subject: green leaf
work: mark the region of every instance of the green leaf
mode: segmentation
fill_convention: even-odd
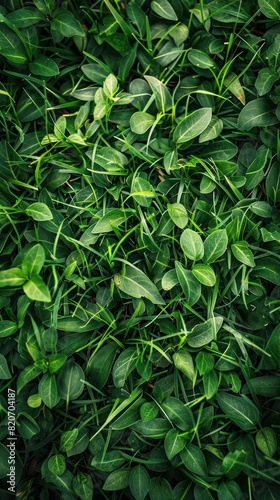
[[[149,491],[150,487],[150,478],[149,474],[146,469],[146,468],[141,465],[133,467],[130,473],[129,480],[129,487],[132,494],[136,500],[144,500]]]
[[[48,459],[48,469],[49,469],[51,473],[55,474],[56,476],[60,476],[64,473],[66,469],[66,465],[65,458],[62,454],[56,454],[54,455]]]
[[[167,419],[165,418],[156,418],[147,422],[139,422],[134,425],[134,429],[141,434],[146,437],[153,439],[161,439],[165,437],[166,433],[170,430],[171,426]]]
[[[23,290],[26,294],[29,299],[42,302],[51,302],[51,298],[49,290],[47,286],[43,281],[40,276],[34,275],[29,280],[25,282],[23,286]]]
[[[201,449],[197,446],[191,443],[187,443],[184,449],[180,452],[180,457],[184,464],[187,469],[193,473],[199,476],[207,476],[207,467],[205,458],[203,453]]]
[[[129,484],[129,479],[131,470],[129,469],[117,469],[109,474],[102,488],[105,491],[117,491],[124,490]]]
[[[134,425],[141,420],[140,412],[141,408],[142,407],[145,400],[141,397],[136,400],[115,420],[113,422],[110,426],[112,430],[121,430],[126,429]]]
[[[122,223],[126,221],[127,217],[125,211],[120,209],[110,209],[106,214],[102,215],[95,225],[92,231],[92,234],[102,234],[106,233],[111,232],[116,228],[120,226]]]
[[[280,397],[280,377],[276,375],[266,375],[250,379],[250,389],[257,395],[269,397]],[[271,344],[271,348],[269,347],[270,353],[274,349],[274,345],[278,349],[280,354],[280,348],[278,346],[277,336],[275,340],[272,339]],[[245,394],[249,393],[250,391],[247,385],[243,385],[242,392]],[[277,357],[277,351],[273,358],[276,359]],[[280,341],[280,335],[279,337],[279,343]]]
[[[170,290],[179,283],[177,276],[176,270],[175,269],[171,269],[164,274],[162,278],[162,288],[165,290]]]
[[[275,258],[265,257],[266,258],[258,259],[257,264],[257,265],[254,270],[254,274],[257,276],[269,281],[277,285],[280,285],[280,275],[279,260],[273,259]]]
[[[223,121],[217,117],[213,116],[209,124],[204,131],[200,134],[199,139],[199,143],[203,143],[217,138],[221,133],[223,129]]]
[[[279,0],[258,0],[259,7],[263,14],[268,18],[274,20],[279,20],[280,18],[280,4]]]
[[[32,416],[24,412],[20,412],[17,416],[17,429],[22,437],[25,439],[29,440],[34,436],[40,432],[40,428],[39,426]]]
[[[234,396],[230,394],[221,392],[217,394],[217,400],[222,410],[229,419],[230,419],[243,430],[246,431],[254,429],[259,420],[259,411],[257,407],[249,399],[244,396]]]
[[[117,79],[114,74],[111,73],[106,77],[104,82],[103,84],[103,88],[104,92],[107,97],[112,98],[118,90],[118,83]]]
[[[210,372],[213,369],[215,362],[213,355],[209,353],[202,351],[200,351],[197,355],[195,359],[196,366],[199,372],[200,377],[201,376],[205,374]]]
[[[145,78],[148,82],[152,90],[155,97],[155,101],[157,108],[159,112],[165,113],[171,109],[172,107],[172,97],[169,90],[168,89],[161,81],[156,78],[152,76],[145,75]]]
[[[93,481],[90,475],[88,474],[82,473],[78,473],[73,479],[73,489],[77,496],[78,495],[81,500],[87,500],[94,497],[94,488]]]
[[[0,271],[0,288],[12,286],[19,286],[23,285],[26,281],[27,277],[24,273],[20,268],[10,268],[12,269],[4,270]]]
[[[224,84],[231,93],[244,105],[245,105],[245,93],[243,88],[238,77],[235,73],[232,72],[228,75],[227,75],[223,82]]]
[[[36,202],[29,205],[29,206],[26,210],[26,214],[31,217],[36,221],[45,221],[52,220],[53,216],[51,211],[46,204],[40,202]]]
[[[219,387],[219,379],[217,374],[215,370],[211,370],[203,375],[203,382],[204,394],[207,400],[211,399],[217,392]]]
[[[38,9],[43,13],[47,15],[49,15],[51,12],[55,7],[55,0],[33,0],[33,2]]]
[[[222,467],[224,473],[229,479],[233,479],[238,476],[241,472],[243,468],[246,458],[246,452],[242,450],[237,450],[233,452],[230,452],[225,456],[223,460]]]
[[[207,264],[214,262],[224,254],[227,249],[228,241],[227,233],[225,229],[217,229],[208,236],[204,242],[204,259]]]
[[[195,111],[190,114],[179,123],[175,129],[173,134],[173,138],[174,142],[178,144],[182,144],[193,139],[201,134],[206,128],[209,124],[211,120],[212,116],[212,108],[203,108]]]
[[[150,500],[162,500],[164,497],[164,500],[174,500],[172,488],[169,481],[166,479],[162,477],[153,477],[150,484],[151,484],[149,492]]]
[[[216,281],[216,276],[214,271],[212,267],[206,264],[195,264],[192,268],[192,272],[196,279],[202,284],[206,286],[211,287],[215,285]]]
[[[279,121],[274,113],[274,106],[271,100],[266,98],[260,98],[251,101],[244,107],[239,115],[237,123],[238,128],[243,131],[250,131],[254,127],[259,126],[257,127],[270,126],[275,124]]]
[[[195,49],[191,49],[188,53],[188,58],[191,63],[195,66],[203,69],[216,68],[216,65],[214,61],[209,55],[205,53],[200,50]]]
[[[48,369],[50,374],[52,374],[58,372],[67,360],[67,358],[66,354],[53,354],[48,357],[49,368],[48,366]]]
[[[266,352],[271,355],[272,359],[275,364],[277,369],[280,369],[280,325],[279,325],[275,327],[270,336],[266,346]]]
[[[218,500],[235,500],[240,499],[244,496],[243,495],[239,486],[234,480],[229,480],[229,481],[221,483],[218,488]]]
[[[272,429],[268,427],[264,427],[264,428],[258,431],[255,437],[257,447],[261,450],[264,455],[271,458],[275,453],[276,452],[278,447],[277,442],[277,438],[275,433]]]
[[[177,21],[178,19],[177,15],[172,6],[168,1],[169,0],[153,0],[151,3],[151,9],[158,15],[164,19],[166,19],[172,21]]]
[[[193,359],[191,355],[186,349],[182,348],[177,352],[173,355],[173,360],[175,367],[186,375],[191,381],[195,381],[195,371],[194,366]]]
[[[115,387],[124,387],[125,383],[128,376],[132,371],[135,368],[138,356],[137,350],[133,347],[129,347],[123,351],[119,356],[115,362],[112,373]]]
[[[111,472],[119,468],[125,461],[125,460],[122,456],[121,452],[116,450],[113,450],[108,452],[104,454],[104,452],[97,453],[93,458],[91,462],[91,466],[100,471],[105,472]]]
[[[11,63],[19,65],[24,65],[27,61],[27,56],[24,45],[20,39],[12,29],[11,29],[2,22],[1,21],[0,28],[0,51],[2,56],[8,59]]]
[[[55,76],[59,74],[59,68],[56,62],[52,59],[48,57],[41,55],[31,63],[29,64],[29,68],[32,74],[35,75],[46,77],[51,77]]]
[[[71,358],[62,368],[59,373],[57,379],[58,393],[60,397],[67,402],[77,399],[82,393],[84,389],[84,383],[85,377],[84,372],[80,365],[76,364]]]
[[[0,334],[0,338],[10,337],[12,335],[18,330],[18,326],[16,322],[8,320],[3,320],[2,322],[1,320]]]
[[[25,385],[41,374],[42,370],[42,369],[34,365],[30,365],[32,366],[27,366],[19,375],[17,381],[17,389],[18,393],[20,392]]]
[[[156,119],[154,116],[148,113],[141,111],[137,112],[136,112],[131,116],[130,121],[130,125],[132,132],[136,133],[137,134],[144,134],[154,123]]]
[[[193,425],[193,420],[191,411],[188,407],[184,405],[184,403],[177,398],[171,396],[167,396],[161,403],[161,407],[172,423],[174,423],[179,429],[183,431],[190,430]]]
[[[184,294],[184,297],[188,305],[192,306],[199,300],[201,293],[201,286],[199,282],[192,273],[191,271],[185,269],[179,261],[175,261],[175,267],[178,279]]]
[[[188,221],[188,216],[187,211],[184,205],[180,203],[173,203],[171,204],[167,204],[167,208],[169,216],[176,226],[182,229],[187,225]]]
[[[203,323],[194,326],[187,336],[187,343],[192,347],[197,348],[207,344],[214,339],[216,339],[217,333],[220,329],[223,323],[223,317],[219,316],[214,317],[210,319]]]
[[[22,265],[22,269],[23,273],[30,277],[34,275],[38,275],[43,267],[45,260],[45,252],[43,246],[40,244],[36,244],[27,251],[23,258]]]
[[[148,207],[152,204],[152,200],[155,196],[155,193],[151,184],[146,180],[141,177],[135,177],[133,180],[131,187],[131,195],[140,206]]]
[[[204,248],[202,239],[200,235],[196,232],[190,229],[185,229],[181,235],[180,240],[180,245],[185,255],[191,260],[196,261],[202,259],[204,254]]]
[[[267,68],[262,68],[258,73],[257,80],[256,78],[255,86],[260,97],[261,96],[266,95],[272,89],[273,85],[279,78],[279,76],[275,70],[271,68],[265,67]]]
[[[254,256],[252,251],[249,248],[247,241],[239,241],[231,245],[231,249],[233,253],[233,254],[237,260],[248,266],[253,267],[255,266]]]
[[[0,379],[2,380],[6,380],[12,378],[12,375],[10,371],[8,366],[7,361],[3,354],[0,354]]]
[[[245,186],[248,191],[256,187],[263,179],[265,175],[264,170],[267,164],[268,159],[270,155],[270,149],[265,146],[262,146],[257,150],[256,157],[253,161],[249,166],[246,172],[246,182]]]
[[[58,390],[55,375],[51,375],[47,373],[45,374],[44,374],[39,383],[38,390],[39,393],[42,399],[42,400],[47,407],[52,409],[59,401]]]
[[[64,452],[66,452],[72,449],[77,439],[79,431],[77,427],[73,429],[68,431],[63,432],[60,436],[60,450]]]
[[[143,403],[140,409],[140,413],[141,419],[143,422],[147,422],[150,420],[152,420],[158,416],[159,410],[158,405],[154,402],[146,402],[144,403]]]
[[[45,16],[41,12],[35,8],[31,7],[25,7],[20,9],[19,9],[9,13],[6,17],[7,20],[16,27],[21,29],[26,28],[35,24],[42,20],[45,20]]]
[[[272,208],[270,204],[264,201],[255,201],[257,202],[253,202],[250,206],[250,210],[254,213],[261,217],[267,218],[271,217],[272,212]]]
[[[139,298],[144,297],[151,301],[151,302],[155,304],[164,305],[165,303],[164,299],[160,295],[156,286],[144,273],[135,267],[127,266],[123,275],[118,275],[120,274],[114,276],[114,281],[117,287],[128,295],[132,297]]]
[[[81,36],[84,37],[85,33],[81,26],[80,22],[76,19],[74,15],[66,9],[61,8],[56,11],[50,26],[53,30],[57,30],[65,37]]]
[[[105,385],[111,372],[111,369],[115,359],[116,351],[118,347],[117,343],[113,342],[109,342],[100,349],[92,354],[87,364],[87,376],[94,386],[100,389]]]
[[[186,442],[185,438],[180,436],[180,431],[179,431],[175,429],[170,429],[167,433],[165,437],[164,443],[164,447],[166,455],[169,460],[172,460],[172,458],[180,453],[185,446]]]

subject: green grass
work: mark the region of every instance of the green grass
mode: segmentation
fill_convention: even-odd
[[[0,403],[0,493],[4,500],[14,496],[27,500],[63,499],[210,500],[273,500],[279,497],[280,295],[280,168],[279,108],[280,8],[278,0],[241,1],[146,0],[80,2],[44,0],[4,0],[0,7],[0,178],[0,302],[1,306]],[[11,393],[15,390],[16,457],[11,456],[8,437],[13,437]],[[7,481],[14,459],[16,468],[16,489]]]

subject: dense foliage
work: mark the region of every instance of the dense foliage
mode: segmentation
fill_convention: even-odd
[[[1,320],[0,333],[1,499],[11,498],[7,488],[8,460],[7,389],[16,390],[17,458],[17,497],[23,499],[74,499],[227,500],[249,499],[270,500],[279,498],[280,338],[280,134],[280,0],[128,0],[66,1],[45,0],[2,0],[0,8],[0,178],[0,290]]]

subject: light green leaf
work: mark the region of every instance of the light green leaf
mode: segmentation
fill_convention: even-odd
[[[146,298],[155,304],[164,305],[165,303],[164,299],[161,296],[155,284],[141,271],[135,267],[127,266],[123,275],[118,274],[114,276],[114,281],[117,287],[128,295],[132,297],[139,298],[143,297]]]
[[[24,256],[22,263],[22,270],[28,277],[32,277],[34,275],[38,275],[40,272],[44,264],[45,260],[45,252],[43,246],[40,244],[36,244],[36,245],[29,249],[25,255]]]
[[[93,481],[90,475],[89,474],[81,473],[79,472],[73,479],[73,489],[76,494],[79,498],[81,500],[87,500],[91,498],[94,498],[94,488]]]
[[[259,7],[263,14],[268,18],[274,20],[279,20],[280,18],[280,1],[278,0],[258,0]]]
[[[143,403],[140,409],[140,413],[141,419],[144,423],[145,422],[152,420],[158,416],[159,410],[158,405],[154,402],[147,402]]]
[[[171,109],[172,107],[172,97],[166,85],[156,78],[152,76],[145,75],[145,78],[148,82],[152,90],[155,97],[155,101],[158,111],[164,113]]]
[[[246,101],[245,98],[245,93],[243,88],[238,77],[235,73],[231,72],[230,74],[226,76],[223,82],[225,87],[240,101],[244,106]]]
[[[66,469],[66,464],[64,455],[60,454],[56,454],[54,455],[48,459],[48,467],[51,473],[56,474],[54,475],[59,476],[63,474]]]
[[[181,235],[180,240],[180,245],[183,251],[188,258],[195,261],[202,259],[204,254],[204,247],[202,239],[198,232],[194,231],[190,229],[185,229]]]
[[[207,344],[216,338],[217,333],[222,326],[223,322],[223,317],[219,316],[214,317],[210,319],[203,323],[194,326],[187,336],[187,343],[192,347],[197,348]]]
[[[175,367],[186,375],[191,381],[195,381],[195,370],[192,356],[191,355],[186,349],[182,348],[177,352],[173,355],[173,360]]]
[[[46,204],[39,202],[35,202],[30,205],[26,210],[26,214],[31,217],[36,221],[43,221],[52,220],[53,218],[52,212]]]
[[[180,203],[173,203],[167,205],[167,208],[169,216],[176,226],[182,229],[185,227],[188,222],[188,216],[187,211],[184,205]]]
[[[12,286],[19,286],[23,285],[26,281],[27,277],[24,273],[20,268],[10,268],[12,269],[4,270],[0,271],[0,288]]]
[[[111,98],[114,96],[118,89],[118,83],[117,79],[114,74],[110,73],[106,78],[103,84],[103,88],[104,92],[107,97]]]
[[[99,220],[97,222],[92,231],[92,234],[101,234],[111,232],[125,221],[127,218],[125,211],[120,209],[109,209],[108,212],[101,216]]]
[[[188,56],[187,56],[189,60],[193,65],[203,69],[216,68],[216,64],[212,58],[207,54],[206,53],[196,49],[192,49],[188,52]]]
[[[195,264],[192,268],[192,272],[196,279],[202,284],[206,286],[210,286],[211,287],[215,285],[216,281],[216,276],[214,271],[212,267],[206,264]]]
[[[224,254],[227,248],[228,240],[226,229],[217,229],[207,237],[204,243],[204,259],[205,263],[209,264],[214,262]]]
[[[0,338],[10,337],[12,335],[17,331],[18,327],[17,323],[13,321],[7,320],[2,320],[0,324]]]
[[[137,134],[144,134],[154,123],[156,119],[154,116],[148,113],[141,111],[137,112],[136,112],[131,116],[130,121],[130,125],[132,132],[136,133]]]
[[[72,449],[75,443],[78,436],[79,431],[77,427],[73,429],[68,431],[63,432],[60,436],[60,450],[64,452],[66,452]]]
[[[246,181],[245,186],[248,191],[256,187],[263,179],[265,175],[264,169],[267,165],[268,158],[271,156],[271,152],[269,148],[263,145],[257,151],[255,158],[249,166],[246,172]]]
[[[23,288],[24,291],[29,299],[42,302],[51,302],[51,297],[50,292],[47,286],[43,281],[40,276],[34,275],[29,279],[29,280],[24,283]]]
[[[101,347],[98,351],[94,351],[87,363],[87,375],[92,384],[100,390],[105,384],[110,374],[111,370],[115,357],[118,346],[116,342],[108,342],[107,344]]]
[[[172,21],[177,21],[178,19],[177,15],[172,6],[168,1],[169,0],[153,0],[151,3],[151,9],[157,14],[164,19],[166,19]]]
[[[253,267],[255,266],[254,256],[252,251],[251,251],[247,242],[248,241],[239,241],[231,245],[231,249],[233,253],[233,254],[237,260],[248,266]]]
[[[175,261],[175,266],[177,277],[183,291],[185,300],[191,306],[195,304],[199,300],[201,293],[201,286],[199,282],[195,277],[190,270],[185,269],[179,261]]]
[[[212,117],[212,108],[203,108],[197,110],[193,112],[181,121],[174,130],[173,137],[174,142],[178,144],[182,144],[193,139],[198,136],[206,129],[210,122]]]
[[[207,400],[211,399],[217,393],[219,386],[219,378],[216,371],[213,369],[203,375],[203,382],[204,394]]]
[[[179,283],[176,271],[175,269],[171,269],[164,274],[162,278],[162,288],[165,290],[170,290]]]
[[[122,456],[121,452],[117,450],[112,450],[114,451],[108,451],[108,452],[104,454],[104,451],[97,453],[93,458],[91,462],[91,466],[96,469],[103,472],[111,472],[118,468],[123,464],[125,460]]]
[[[30,440],[32,437],[40,432],[40,428],[39,426],[32,416],[27,413],[23,412],[19,412],[17,416],[17,429],[22,437],[25,439]]]

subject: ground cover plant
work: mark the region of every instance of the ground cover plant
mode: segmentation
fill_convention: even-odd
[[[279,132],[280,110],[280,0],[154,0],[104,1],[3,0],[0,7],[0,162],[0,301],[1,307],[0,350],[0,455],[1,498],[41,499],[69,499],[232,500],[242,499],[271,500],[279,497],[280,331],[280,143]],[[13,440],[13,413],[16,420],[15,458],[8,444]],[[15,489],[10,467],[16,462]],[[16,394],[13,412],[9,394]]]

